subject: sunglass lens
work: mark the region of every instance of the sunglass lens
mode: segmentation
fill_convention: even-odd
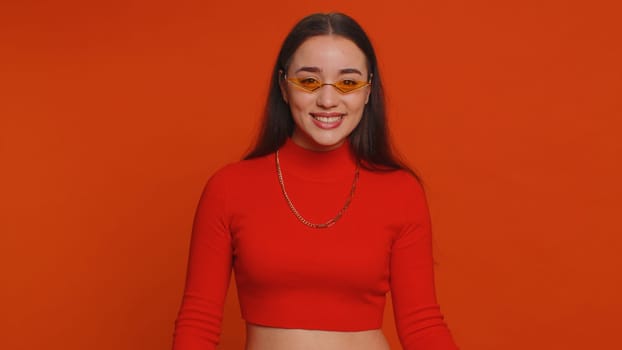
[[[317,89],[321,86],[321,83],[319,81],[312,79],[301,79],[303,80],[298,80],[298,84],[305,89],[311,91],[313,91]]]
[[[357,81],[349,80],[341,80],[334,84],[341,91],[345,93],[353,91],[362,87],[366,85],[366,82]]]

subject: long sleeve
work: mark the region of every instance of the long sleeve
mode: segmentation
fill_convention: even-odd
[[[390,285],[397,331],[404,350],[453,350],[457,349],[441,313],[436,298],[434,280],[430,218],[424,192],[420,184],[409,181],[410,185],[404,191],[405,205],[404,220],[402,230],[393,242],[391,258],[391,274]]]
[[[200,199],[196,212],[193,226],[188,263],[185,288],[182,301],[175,324],[173,350],[215,350],[220,338],[225,298],[230,282],[232,263],[232,254],[231,239],[226,209],[226,175],[217,172],[207,183]]]

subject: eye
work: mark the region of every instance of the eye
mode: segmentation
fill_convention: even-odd
[[[343,79],[345,80],[342,80],[341,84],[348,86],[354,86],[358,85],[358,81],[347,79]]]
[[[314,85],[320,82],[317,79],[310,77],[309,78],[305,78],[299,79],[299,82],[305,85]]]

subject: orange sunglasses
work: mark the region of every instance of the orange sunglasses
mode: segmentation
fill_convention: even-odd
[[[303,90],[310,93],[314,92],[319,89],[325,85],[330,85],[337,89],[340,93],[344,94],[353,92],[366,86],[371,85],[371,81],[361,81],[350,79],[343,79],[333,83],[324,83],[317,79],[312,77],[302,78],[288,78],[284,75],[285,79]]]

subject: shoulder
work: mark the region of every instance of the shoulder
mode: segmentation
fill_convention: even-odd
[[[424,188],[420,181],[412,174],[408,170],[380,171],[369,171],[365,173],[366,177],[373,188],[375,199],[387,207],[404,222],[420,221],[426,221],[429,214],[428,205]]]
[[[419,197],[425,197],[424,188],[422,184],[413,174],[406,170],[400,169],[399,170],[383,171],[366,171],[366,177],[372,182],[379,186],[385,191],[392,193],[398,193],[404,195]]]
[[[206,186],[211,187],[227,187],[233,185],[239,185],[245,183],[252,182],[253,178],[261,177],[264,174],[272,170],[273,165],[270,156],[263,156],[261,157],[245,160],[241,160],[229,163],[216,170],[209,178]]]

